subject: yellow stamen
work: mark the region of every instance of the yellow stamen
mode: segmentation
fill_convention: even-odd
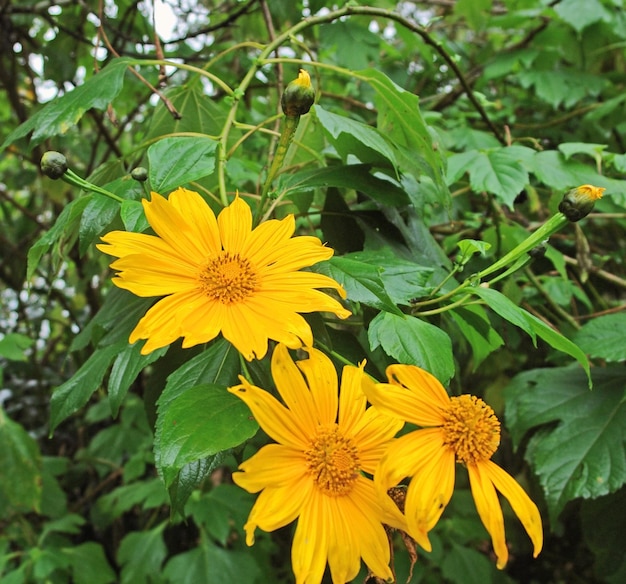
[[[199,276],[200,283],[202,290],[209,298],[220,301],[224,304],[229,304],[240,302],[255,291],[258,279],[256,271],[248,260],[230,252],[222,252],[221,254],[210,259]]]
[[[448,408],[444,415],[444,422],[442,426],[444,433],[444,444],[451,448],[455,452],[457,461],[465,464],[480,462],[490,459],[500,443],[500,424],[491,407],[479,398],[469,395],[463,395],[458,397],[452,397]]]
[[[359,474],[360,465],[358,450],[351,439],[342,435],[337,425],[320,426],[315,437],[311,442],[311,446],[305,453],[308,471],[312,476],[317,487],[324,493],[330,496],[340,496],[345,495],[351,491],[354,482]]]

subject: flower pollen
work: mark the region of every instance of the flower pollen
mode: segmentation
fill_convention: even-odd
[[[444,422],[442,426],[444,437],[444,444],[449,447],[455,452],[457,461],[466,464],[476,463],[490,459],[500,443],[500,423],[494,413],[493,409],[482,400],[472,395],[463,395],[450,398],[450,404],[444,415]]]
[[[359,475],[360,465],[358,450],[351,439],[343,436],[336,424],[319,426],[316,436],[312,439],[310,448],[305,451],[305,455],[308,472],[312,475],[316,486],[325,494],[331,496],[342,496],[348,494],[352,489],[353,484]]]
[[[220,255],[209,259],[199,276],[200,285],[203,292],[206,296],[223,304],[231,304],[240,302],[253,293],[256,289],[258,279],[256,271],[248,259],[242,257],[238,254],[223,251]]]

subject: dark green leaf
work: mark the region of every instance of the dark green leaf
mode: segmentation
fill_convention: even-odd
[[[148,153],[150,182],[152,189],[164,195],[176,188],[209,175],[213,173],[215,166],[215,153],[218,142],[205,137],[171,137],[160,140],[148,148]]]
[[[157,465],[168,488],[177,477],[179,472],[185,465],[241,444],[255,434],[259,427],[252,417],[249,409],[239,398],[230,393],[223,387],[210,384],[203,384],[190,389],[164,406],[160,403],[157,424],[160,436],[160,447]]]
[[[48,252],[51,246],[56,244],[57,248],[63,245],[64,240],[72,237],[81,215],[93,195],[84,195],[79,198],[72,201],[65,206],[52,227],[40,237],[28,251],[27,270],[27,279],[31,278],[35,272],[43,255]]]
[[[0,151],[13,142],[33,131],[30,144],[34,146],[51,137],[64,134],[70,129],[75,127],[77,123],[90,108],[104,110],[121,91],[125,72],[130,62],[126,57],[113,60],[97,74],[88,79],[85,83],[48,104],[11,133],[0,147]]]
[[[375,349],[380,345],[386,353],[394,358],[400,363],[416,365],[430,372],[444,384],[448,383],[453,376],[455,371],[451,340],[443,330],[433,325],[414,317],[406,315],[399,316],[386,312],[382,312],[375,317],[369,325],[368,334],[371,350]]]
[[[116,417],[131,384],[134,382],[138,375],[146,366],[155,361],[167,352],[167,347],[158,349],[145,356],[140,353],[142,347],[142,343],[135,343],[132,345],[127,345],[116,357],[111,370],[108,383],[108,393],[112,416]]]
[[[86,542],[75,546],[67,547],[62,549],[62,554],[71,561],[73,577],[72,582],[75,584],[109,584],[113,582],[117,582],[117,577],[106,558],[103,548],[100,544],[93,542]]]
[[[626,313],[622,312],[598,317],[585,324],[580,330],[576,332],[573,338],[574,342],[587,354],[593,358],[600,358],[609,362],[626,360],[626,345],[624,332],[626,329]]]
[[[126,230],[134,232],[142,232],[148,228],[149,224],[145,216],[143,206],[140,201],[130,200],[125,200],[121,205],[120,214]]]
[[[82,256],[107,226],[111,223],[118,213],[120,208],[120,203],[112,198],[96,193],[95,192],[82,213],[79,230],[79,253]]]
[[[127,345],[127,341],[123,340],[111,345],[96,349],[88,359],[72,377],[55,390],[51,397],[50,426],[51,434],[61,422],[84,406],[88,401],[93,393],[101,386],[104,376],[113,360]]]
[[[36,442],[22,426],[8,418],[4,410],[0,407],[0,466],[3,475],[8,480],[0,480],[0,518],[18,512],[39,511],[42,497],[41,470],[41,456]]]
[[[409,201],[406,193],[394,183],[389,180],[370,174],[371,166],[364,164],[336,167],[327,167],[302,171],[291,174],[282,175],[279,188],[287,193],[311,190],[318,188],[341,187],[362,192],[384,205],[397,206],[407,205]]]
[[[161,572],[161,566],[167,555],[167,549],[162,535],[167,523],[161,523],[151,530],[129,533],[122,539],[118,552],[118,560],[122,567],[121,574],[121,584],[152,584],[154,574]]]
[[[475,371],[487,356],[504,344],[504,341],[492,326],[483,308],[479,306],[469,305],[449,311],[450,316],[458,326],[461,332],[470,345],[473,354],[472,371]]]
[[[333,257],[328,261],[319,263],[316,267],[317,271],[332,278],[341,284],[346,291],[350,301],[363,303],[381,310],[401,315],[402,313],[387,294],[380,276],[381,268],[367,263],[344,257]]]
[[[594,498],[616,491],[626,482],[626,447],[624,433],[626,425],[625,375],[622,367],[592,370],[594,389],[590,392],[584,373],[579,368],[560,368],[531,370],[516,376],[505,391],[505,413],[507,424],[515,445],[519,445],[525,434],[534,429],[535,433],[529,441],[526,457],[540,478],[552,520],[556,519],[566,503],[575,498]]]

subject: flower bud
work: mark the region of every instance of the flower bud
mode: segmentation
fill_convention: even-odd
[[[315,92],[311,84],[309,73],[300,68],[298,78],[290,82],[284,90],[281,100],[282,109],[286,116],[291,117],[296,117],[308,113],[314,102],[315,96]]]
[[[569,221],[574,222],[578,221],[588,215],[594,207],[595,201],[601,199],[603,192],[607,189],[586,184],[570,190],[563,198],[559,205],[559,210],[566,216]]]
[[[50,178],[55,180],[62,177],[68,169],[67,160],[63,154],[55,151],[46,151],[42,157],[40,163],[40,167],[43,173]]]
[[[144,182],[147,180],[148,176],[148,172],[146,168],[142,167],[135,167],[131,172],[131,177],[135,180],[139,182]]]

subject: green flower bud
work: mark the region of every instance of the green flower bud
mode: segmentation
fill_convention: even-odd
[[[50,178],[55,180],[62,177],[68,169],[67,160],[63,154],[55,151],[46,151],[42,157],[40,163],[40,167],[43,173]]]
[[[135,167],[131,172],[131,177],[135,180],[139,182],[144,182],[147,180],[148,176],[148,172],[146,168],[142,167]]]
[[[281,104],[283,111],[287,117],[296,117],[308,113],[314,102],[315,96],[315,92],[312,86],[309,74],[305,70],[300,69],[298,78],[290,82],[285,89],[281,99]]]
[[[596,200],[599,200],[606,189],[601,187],[585,184],[570,190],[563,198],[559,205],[559,211],[563,213],[569,221],[576,222],[585,217],[590,213],[594,206]]]

